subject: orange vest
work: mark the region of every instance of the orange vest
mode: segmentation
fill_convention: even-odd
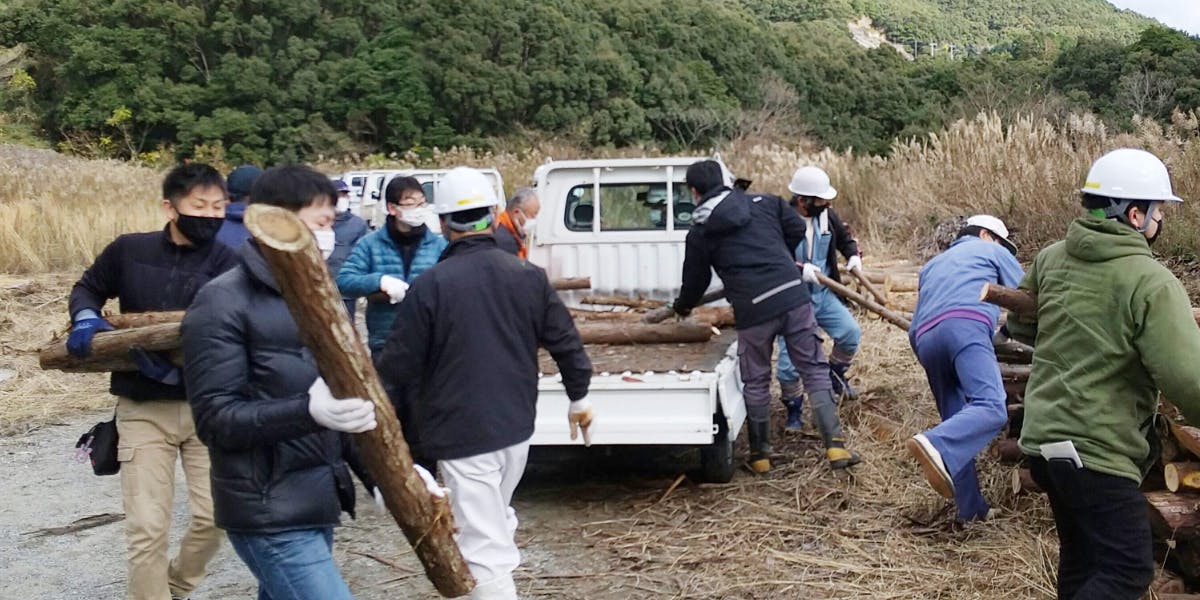
[[[518,252],[517,256],[522,259],[528,259],[528,249],[525,242],[525,237],[519,234],[516,227],[511,218],[510,213],[506,211],[502,211],[498,218],[499,225],[509,232],[516,240],[518,245]]]

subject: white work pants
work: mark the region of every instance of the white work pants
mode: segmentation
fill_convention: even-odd
[[[458,531],[456,541],[478,586],[471,598],[502,599],[516,599],[516,593],[512,581],[512,573],[520,563],[520,554],[514,537],[519,522],[510,504],[513,494],[524,472],[530,444],[526,441],[497,451],[460,459],[439,461],[438,467],[450,492],[449,498]]]

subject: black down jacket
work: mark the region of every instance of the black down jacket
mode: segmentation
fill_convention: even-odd
[[[247,242],[240,249],[242,263],[202,288],[184,318],[182,331],[186,384],[199,438],[208,446],[211,458],[212,491],[216,524],[227,531],[246,533],[266,533],[337,526],[342,508],[352,513],[354,497],[352,479],[344,458],[342,434],[320,427],[308,413],[308,389],[318,376],[316,362],[301,341],[298,329],[256,244]]]
[[[681,291],[673,306],[681,314],[686,314],[695,306],[710,283],[713,270],[721,278],[726,297],[733,306],[739,330],[766,322],[810,301],[809,291],[803,283],[801,269],[795,265],[794,250],[805,238],[805,224],[794,210],[776,196],[761,194],[748,195],[737,189],[721,188],[705,196],[701,205],[695,212],[693,224],[686,237]]]

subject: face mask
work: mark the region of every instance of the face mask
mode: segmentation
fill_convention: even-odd
[[[213,240],[224,222],[224,218],[214,217],[204,217],[194,216],[177,213],[175,224],[179,231],[191,242],[196,245],[205,245]]]
[[[331,230],[314,230],[313,234],[316,240],[317,246],[321,252],[323,259],[328,259],[334,249],[336,242],[335,233]]]
[[[1148,244],[1152,246],[1161,235],[1163,231],[1164,224],[1162,218],[1156,220],[1157,226],[1155,234],[1152,236],[1147,236],[1147,240]]]
[[[536,219],[532,218],[527,218],[524,223],[522,227],[523,232],[527,235],[532,235],[532,234],[536,227]]]
[[[426,224],[432,213],[431,208],[427,205],[419,208],[405,209],[400,209],[399,221],[411,227],[417,227]]]
[[[350,201],[349,197],[345,196],[339,196],[336,203],[335,210],[339,214],[347,211],[350,207]]]
[[[827,205],[819,206],[815,206],[815,200],[811,198],[805,200],[805,209],[809,217],[815,218],[820,216],[828,206]]]

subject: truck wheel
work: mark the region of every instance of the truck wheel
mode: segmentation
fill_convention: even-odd
[[[727,483],[732,480],[735,470],[733,456],[733,440],[729,437],[728,427],[724,417],[718,414],[717,418],[718,432],[711,444],[700,449],[701,457],[701,466],[698,476],[701,481],[707,483]]]

